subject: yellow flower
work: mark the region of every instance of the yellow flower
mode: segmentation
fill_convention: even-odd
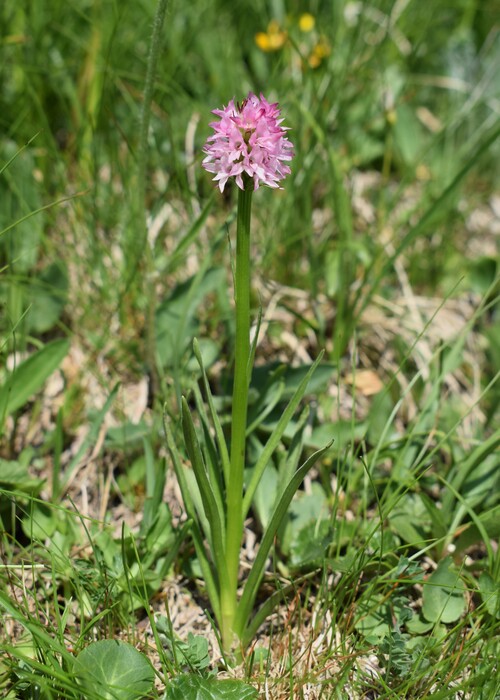
[[[313,15],[309,13],[303,13],[300,17],[298,22],[300,30],[305,33],[310,32],[314,29],[315,23],[315,19]]]
[[[262,51],[267,52],[277,51],[283,47],[287,39],[287,33],[282,30],[277,20],[271,20],[268,25],[267,32],[260,32],[255,35],[255,41],[257,45]]]

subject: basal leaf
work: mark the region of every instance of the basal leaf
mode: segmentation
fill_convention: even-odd
[[[191,674],[186,674],[177,677],[171,682],[166,691],[164,700],[250,700],[257,697],[257,690],[249,685],[237,680],[219,680],[215,678],[206,678]]]
[[[142,698],[151,691],[154,680],[154,671],[148,659],[131,645],[120,640],[102,640],[90,644],[80,653],[75,661],[74,668],[75,675],[84,688],[94,697],[99,697],[105,700],[134,700]]]

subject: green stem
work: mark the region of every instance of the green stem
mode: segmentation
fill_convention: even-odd
[[[233,626],[237,603],[237,593],[241,543],[243,532],[243,484],[245,460],[247,412],[249,380],[250,336],[250,232],[252,189],[251,183],[246,183],[246,189],[239,190],[238,207],[235,276],[235,304],[236,326],[234,381],[233,388],[231,445],[229,478],[227,486],[227,512],[226,547],[227,577],[221,576],[222,637],[225,650],[230,651],[233,644]]]
[[[148,150],[148,137],[152,103],[157,66],[161,44],[161,36],[165,17],[168,4],[168,0],[158,0],[156,11],[153,23],[153,29],[148,59],[147,69],[142,106],[139,125],[138,166],[139,184],[141,199],[141,203],[145,208],[146,171]]]
[[[353,233],[352,212],[349,197],[344,185],[340,166],[337,156],[331,148],[329,152],[330,160],[330,170],[332,177],[334,211],[335,209],[339,235],[338,279],[337,306],[334,333],[334,345],[333,352],[335,362],[339,361],[347,346],[353,329],[352,318],[352,309],[350,305],[350,289],[355,276],[352,247]]]

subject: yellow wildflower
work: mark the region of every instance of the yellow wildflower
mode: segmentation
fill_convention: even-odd
[[[300,30],[305,33],[310,32],[314,29],[315,23],[315,19],[313,15],[309,13],[303,13],[300,17],[298,22]]]

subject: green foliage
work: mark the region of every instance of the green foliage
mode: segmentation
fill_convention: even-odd
[[[482,600],[489,614],[498,618],[500,617],[500,600],[498,584],[488,573],[483,572],[479,578],[478,585]]]
[[[157,631],[161,642],[167,648],[169,655],[177,667],[207,675],[211,662],[209,652],[209,644],[206,638],[189,632],[187,638],[186,642],[172,637],[172,628],[167,618],[163,617],[159,617],[155,622]]]
[[[448,558],[441,561],[437,569],[430,576],[424,587],[422,613],[429,622],[438,623],[448,623],[455,622],[462,615],[466,608],[465,592],[466,588],[464,583],[455,567],[451,566],[451,560]]]
[[[174,679],[168,686],[163,700],[250,700],[257,697],[257,691],[249,685],[237,680],[218,680],[214,678],[203,678],[189,674],[185,674]]]
[[[93,695],[98,695],[106,700],[135,700],[143,697],[152,690],[154,678],[154,671],[148,659],[131,645],[119,640],[102,640],[91,644],[79,653],[74,664],[74,672],[85,691]]]
[[[202,268],[196,276],[176,287],[171,296],[159,305],[156,312],[156,329],[159,358],[162,367],[170,370],[181,365],[184,356],[199,328],[196,313],[203,300],[212,292],[219,291],[225,280],[225,271],[221,268],[214,268],[207,270]],[[212,362],[217,353],[217,349],[211,343],[207,349],[210,353],[210,362]]]
[[[2,419],[19,409],[41,388],[46,380],[60,364],[69,349],[69,341],[61,339],[49,343],[22,362],[12,371],[6,374],[0,389],[0,418]]]

